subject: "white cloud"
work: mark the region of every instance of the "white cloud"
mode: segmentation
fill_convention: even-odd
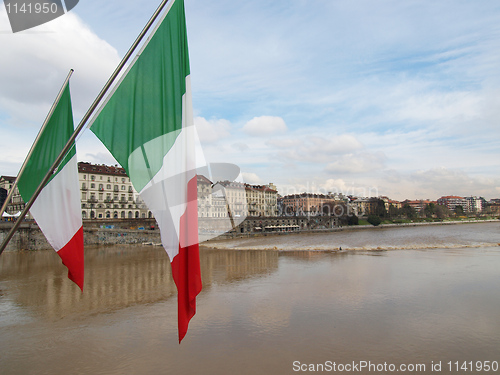
[[[428,169],[405,173],[398,173],[396,180],[390,180],[387,173],[391,174],[395,171],[385,171],[377,178],[373,178],[373,185],[378,187],[381,194],[390,196],[395,199],[431,199],[435,200],[444,195],[473,196],[481,196],[487,199],[494,198],[499,194],[497,188],[500,184],[500,178],[493,178],[480,175],[473,175],[458,168],[435,167]]]
[[[327,165],[325,170],[330,173],[352,174],[357,173],[368,173],[380,170],[384,168],[386,157],[384,153],[379,151],[374,153],[368,153],[368,152],[356,154],[349,154],[343,155],[337,160]]]
[[[468,195],[477,194],[473,190],[477,188],[478,181],[459,169],[452,170],[444,167],[439,167],[426,170],[415,171],[409,178],[416,184],[422,188],[427,189],[431,189],[437,191],[447,191],[446,195]]]
[[[10,33],[0,33],[0,42],[2,46],[0,57],[0,110],[8,111],[12,123],[21,124],[27,121],[42,121],[70,69],[75,70],[71,80],[71,88],[74,108],[75,112],[84,112],[120,60],[116,50],[105,41],[95,35],[73,11],[65,15],[32,30],[14,34]],[[0,19],[5,17],[4,7],[0,7]]]
[[[480,97],[475,93],[465,91],[447,92],[438,92],[428,88],[422,92],[407,92],[407,96],[401,96],[399,102],[400,108],[393,114],[395,120],[404,121],[420,122],[439,121],[458,121],[463,122],[471,119],[478,118],[479,112]]]
[[[10,167],[2,172],[16,174],[66,77],[70,69],[74,69],[70,84],[75,123],[79,120],[86,111],[120,60],[116,50],[92,32],[73,11],[63,16],[33,29],[13,34],[9,32],[0,33],[0,42],[2,46],[0,58],[0,132],[4,135],[0,140],[0,148],[4,151],[0,157],[0,162]],[[93,146],[81,145],[82,155],[88,152],[92,153],[95,146],[95,142]],[[4,7],[0,5],[0,19],[5,19],[8,24]],[[18,165],[11,165],[14,160]]]
[[[197,129],[200,140],[202,144],[208,144],[215,143],[221,139],[227,138],[230,136],[230,132],[231,126],[230,122],[224,119],[214,119],[208,120],[202,117],[194,117],[194,123]]]
[[[233,149],[234,149],[240,152],[244,152],[248,150],[249,150],[249,145],[243,142],[237,142],[233,144],[232,145]]]
[[[242,5],[237,2],[192,0],[186,3],[194,103],[206,156],[211,161],[232,161],[265,181],[273,181],[282,186],[293,183],[297,189],[313,188],[306,183],[342,188],[341,180],[350,187],[377,186],[382,194],[394,194],[395,198],[435,198],[463,188],[490,196],[498,195],[499,154],[500,82],[500,11],[493,1],[483,2],[480,7],[471,2],[407,2],[384,0],[376,4],[367,0],[358,2],[292,1],[278,0],[271,3],[260,0]],[[7,32],[0,34],[2,49],[0,56],[0,148],[5,156],[1,161],[4,166],[19,163],[29,146],[23,140],[32,140],[69,68],[75,68],[71,89],[76,113],[83,114],[118,61],[116,50],[88,29],[76,15],[81,15],[99,34],[123,53],[149,16],[149,4],[138,11],[131,1],[110,0],[105,5],[83,1],[69,14],[29,32],[11,34],[4,8],[0,5],[0,23]],[[90,159],[104,158],[99,147],[93,147],[90,141],[78,149]],[[12,125],[35,131],[16,134]],[[259,19],[263,27],[255,28],[254,19]],[[275,114],[283,117],[263,116],[259,114]],[[235,123],[241,131],[232,131]],[[446,170],[435,170],[438,164]]]
[[[282,161],[287,162],[293,161],[319,163],[325,163],[329,162],[340,155],[354,152],[363,148],[363,145],[353,135],[345,134],[332,136],[326,135],[322,137],[315,135],[304,136],[299,133],[295,133],[294,138],[282,139],[275,139],[269,140],[266,144],[278,150],[277,154]]]
[[[324,184],[320,184],[320,188],[325,191],[328,192],[339,193],[343,193],[348,192],[349,188],[343,179],[327,179]]]
[[[249,121],[243,126],[242,131],[248,135],[260,137],[266,137],[272,135],[285,133],[288,129],[285,122],[281,117],[271,116],[262,116],[256,117]]]
[[[243,172],[242,175],[243,175],[243,179],[245,183],[254,184],[262,184],[262,180],[257,174],[249,172]]]

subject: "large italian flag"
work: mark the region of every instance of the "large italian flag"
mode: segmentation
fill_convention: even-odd
[[[78,182],[76,151],[74,145],[65,157],[30,209],[31,214],[44,234],[50,244],[61,258],[63,263],[68,269],[68,277],[78,285],[83,292],[84,273],[83,232],[80,205],[80,192]],[[50,118],[42,131],[23,172],[18,181],[18,189],[24,201],[28,202],[63,149],[74,131],[69,84],[66,84]]]
[[[201,290],[201,281],[198,243],[196,157],[195,149],[196,135],[193,119],[190,86],[190,74],[184,5],[183,0],[171,0],[163,17],[159,22],[151,36],[91,122],[91,129],[126,171],[132,183],[156,219],[161,232],[162,243],[171,261],[172,272],[178,291],[178,326],[180,342],[186,334],[189,322],[195,313],[196,296]]]

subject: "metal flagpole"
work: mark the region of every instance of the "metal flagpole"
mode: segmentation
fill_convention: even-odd
[[[74,70],[70,68],[70,71],[55,100],[35,140],[33,143],[29,152],[25,159],[25,160],[19,171],[12,187],[0,211],[0,217],[3,215],[14,192],[20,177],[23,173],[27,163],[31,156],[35,147],[38,142],[54,111],[56,106],[59,101],[68,82]]]
[[[164,8],[169,0],[163,0],[150,19],[134,42],[117,67],[82,119],[60,154],[51,167],[27,204],[11,230],[5,238],[0,247],[0,254],[1,254],[14,234],[17,229],[43,188],[49,180],[63,159],[66,154],[71,148],[75,140],[111,86],[116,78],[127,62],[150,28]]]

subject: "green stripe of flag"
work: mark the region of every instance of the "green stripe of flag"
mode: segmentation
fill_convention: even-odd
[[[184,4],[181,0],[172,0],[171,8],[147,44],[94,120],[91,130],[102,142],[126,171],[135,187],[139,192],[161,168],[164,157],[174,142],[182,127],[182,98],[186,91],[185,77],[190,74]]]
[[[56,106],[32,153],[31,157],[27,162],[24,172],[19,178],[18,183],[18,187],[21,195],[24,201],[28,202],[61,152],[74,131],[74,127],[70,92],[68,83],[64,89],[59,101]],[[59,166],[58,171],[77,153],[73,146]],[[58,173],[56,171],[51,179]]]

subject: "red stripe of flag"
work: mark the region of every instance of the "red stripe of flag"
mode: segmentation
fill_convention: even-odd
[[[190,319],[196,314],[196,297],[200,292],[202,288],[200,265],[198,237],[197,187],[197,177],[195,176],[188,182],[187,207],[185,213],[181,216],[180,223],[180,238],[184,239],[186,244],[194,244],[183,247],[179,243],[179,252],[171,262],[173,278],[178,290],[178,324],[179,344],[186,335]]]
[[[84,252],[83,227],[80,228],[66,245],[57,252],[61,259],[63,264],[68,268],[68,278],[77,284],[83,292],[84,276]]]

